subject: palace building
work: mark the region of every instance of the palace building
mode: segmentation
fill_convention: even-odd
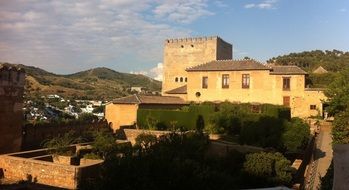
[[[233,46],[216,36],[214,37],[206,37],[175,39],[171,39],[165,40],[164,47],[164,64],[162,90],[162,96],[156,98],[176,97],[180,98],[186,102],[194,102],[198,103],[207,101],[216,102],[230,101],[236,103],[269,104],[283,105],[291,108],[291,116],[304,118],[323,115],[323,101],[327,99],[321,89],[306,88],[305,79],[307,73],[297,66],[283,66],[269,65],[261,63],[252,59],[242,60],[233,60]],[[112,115],[107,113],[108,107],[117,106],[119,101],[115,101],[107,106],[106,111],[106,119]],[[166,101],[161,101],[165,106]],[[123,100],[123,106],[126,104]]]

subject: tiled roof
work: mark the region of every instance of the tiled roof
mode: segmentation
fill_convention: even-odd
[[[251,70],[270,70],[270,68],[254,60],[216,60],[207,63],[192,67],[186,69],[186,71],[232,71]]]
[[[283,74],[300,75],[304,75],[308,73],[306,72],[297,66],[271,66],[272,70],[271,70],[270,74]]]
[[[328,71],[321,66],[318,67],[318,68],[313,71],[313,73],[319,74],[328,73]]]
[[[168,96],[161,96],[147,95],[143,95],[136,94],[116,99],[112,101],[113,103],[118,104],[187,104],[184,100],[178,97]]]
[[[169,94],[187,94],[187,85],[183,85],[183,86],[170,90],[165,93]]]

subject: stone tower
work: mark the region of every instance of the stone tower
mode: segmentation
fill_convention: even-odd
[[[25,73],[23,69],[8,64],[4,64],[0,63],[0,154],[19,151],[21,147],[22,135],[23,113],[22,114],[23,102],[23,96],[25,80]]]
[[[232,45],[226,42],[217,36],[211,37],[184,38],[180,39],[169,39],[165,40],[164,49],[164,61],[162,89],[162,95],[166,95],[167,90],[168,91],[185,85],[187,81],[187,74],[185,70],[186,68],[194,66],[208,62],[214,60],[221,60],[232,59]]]

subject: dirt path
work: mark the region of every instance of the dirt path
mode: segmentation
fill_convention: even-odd
[[[318,139],[317,140],[316,147],[317,147],[314,153],[314,159],[317,163],[316,174],[314,181],[313,187],[316,187],[313,189],[318,189],[320,186],[320,177],[323,177],[326,173],[331,163],[333,155],[332,149],[331,124],[332,123],[326,122],[322,122],[322,123]]]

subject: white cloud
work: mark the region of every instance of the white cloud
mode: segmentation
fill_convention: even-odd
[[[163,63],[158,63],[157,66],[151,69],[150,72],[152,74],[153,78],[157,80],[162,81],[163,77]]]
[[[148,76],[156,80],[162,81],[163,77],[163,63],[158,63],[156,66],[147,71],[132,71],[129,73],[134,74],[140,74]]]
[[[189,0],[191,1],[185,0],[164,0],[158,5],[157,5],[153,11],[156,17],[164,19],[167,19],[171,21],[182,23],[190,23],[198,19],[199,17],[213,15],[213,13],[207,10],[207,7],[206,0]]]
[[[248,9],[248,8],[252,8],[256,6],[256,4],[252,4],[254,3],[250,4],[246,4],[244,7]]]
[[[276,4],[278,0],[265,0],[259,3],[254,3],[246,4],[244,7],[247,9],[255,8],[262,9],[276,9],[275,3]]]
[[[206,0],[182,0],[178,1],[172,0],[157,1],[145,0],[93,0],[89,1],[77,0],[73,2],[69,0],[51,1],[32,1],[12,0],[0,4],[0,42],[7,45],[0,48],[0,58],[12,62],[39,66],[55,72],[67,73],[98,66],[104,66],[123,71],[129,71],[133,68],[149,68],[155,62],[162,61],[162,43],[167,38],[189,36],[191,31],[178,25],[172,25],[172,22],[183,23],[190,23],[204,16],[213,15],[208,9]]]

